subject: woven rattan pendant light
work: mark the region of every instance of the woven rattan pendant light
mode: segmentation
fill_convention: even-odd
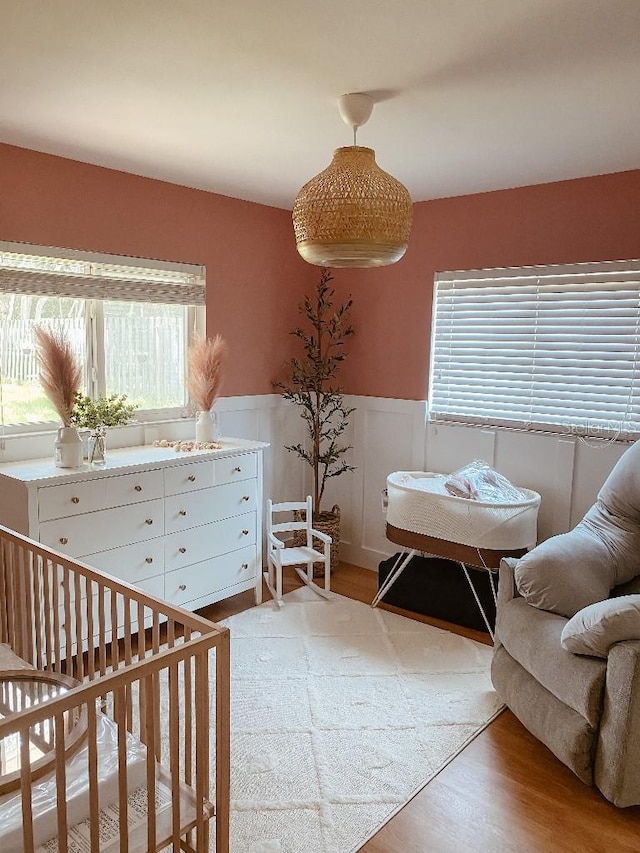
[[[372,112],[373,100],[368,94],[356,93],[342,96],[338,101],[341,117],[353,130],[353,146],[338,148],[330,165],[302,187],[294,202],[293,221],[297,248],[301,256],[311,264],[334,267],[373,267],[389,265],[398,261],[406,252],[412,217],[412,202],[407,189],[398,181],[377,166],[373,149],[356,146],[356,129],[367,121]]]

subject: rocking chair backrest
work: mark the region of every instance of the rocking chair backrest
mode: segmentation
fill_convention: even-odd
[[[306,530],[308,534],[308,542],[310,545],[311,539],[311,533],[313,521],[312,508],[312,499],[309,495],[304,502],[289,502],[273,503],[271,499],[267,499],[267,510],[266,517],[268,534],[274,534],[293,531]],[[293,518],[278,522],[274,522],[274,516],[284,512],[293,514],[294,511],[304,513],[304,521],[298,521]]]

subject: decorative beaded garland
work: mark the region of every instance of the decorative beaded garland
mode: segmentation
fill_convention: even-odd
[[[154,440],[152,446],[165,448],[172,447],[178,452],[189,452],[195,450],[216,450],[221,449],[221,443],[213,441],[206,441],[184,440],[179,441],[161,440]]]

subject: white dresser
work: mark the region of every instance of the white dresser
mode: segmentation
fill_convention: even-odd
[[[0,523],[63,553],[124,580],[166,600],[192,610],[254,587],[257,601],[261,598],[262,528],[262,451],[269,445],[259,442],[223,438],[220,451],[177,452],[171,448],[138,447],[109,451],[105,468],[56,469],[50,459],[0,464]]]

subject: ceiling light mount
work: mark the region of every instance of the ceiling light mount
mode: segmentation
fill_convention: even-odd
[[[373,108],[373,98],[365,93],[351,93],[339,97],[338,106],[341,117],[353,131],[353,146],[336,149],[331,165],[303,186],[294,202],[293,219],[297,248],[302,257],[310,263],[322,266],[364,268],[389,265],[399,260],[406,251],[411,224],[412,206],[410,195],[401,183],[377,166],[373,149],[356,146],[356,130],[369,119]]]
[[[366,123],[369,119],[373,110],[374,102],[372,97],[365,93],[349,93],[341,96],[338,100],[338,109],[341,117],[345,124],[353,130],[353,144],[356,145],[356,135],[358,128]]]

